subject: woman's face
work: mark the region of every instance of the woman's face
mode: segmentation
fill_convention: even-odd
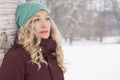
[[[34,28],[35,33],[36,32],[38,38],[42,38],[46,39],[49,38],[50,34],[51,25],[50,18],[47,12],[46,12],[42,10],[41,10],[35,14],[33,18],[33,21],[35,25]]]

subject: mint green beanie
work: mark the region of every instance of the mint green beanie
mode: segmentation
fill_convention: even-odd
[[[27,2],[19,4],[17,10],[16,18],[16,22],[20,28],[21,27],[24,26],[28,19],[32,16],[37,12],[40,10],[45,10],[49,15],[50,13],[50,12],[48,8],[44,5],[39,2],[33,1],[29,1],[31,2]]]

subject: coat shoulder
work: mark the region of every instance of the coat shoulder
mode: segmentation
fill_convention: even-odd
[[[6,54],[5,52],[5,56],[12,56],[10,57],[14,56],[12,57],[18,57],[22,56],[24,59],[24,56],[28,56],[28,54],[24,49],[23,47],[19,46],[14,46],[10,48],[7,52]]]
[[[25,64],[26,66],[25,61],[26,61],[25,57],[25,53],[23,49],[22,48],[13,46],[13,47],[9,49],[7,53],[5,55],[3,59],[3,61],[0,68],[0,77],[1,75],[0,80],[24,80],[25,68]]]
[[[14,63],[23,62],[25,64],[26,61],[30,59],[30,57],[28,53],[20,46],[14,46],[10,48],[5,54],[4,58],[3,59],[3,64],[4,62],[4,61],[11,62],[16,62]]]

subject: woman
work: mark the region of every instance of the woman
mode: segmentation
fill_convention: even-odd
[[[38,2],[32,1],[33,2],[29,2],[23,3],[19,5],[17,10],[16,21],[19,27],[19,30],[16,37],[14,44],[10,50],[5,54],[2,64],[0,68],[0,80],[64,80],[64,78],[63,73],[65,72],[65,68],[63,62],[63,54],[60,43],[58,33],[57,27],[55,25],[53,21],[50,17],[50,12],[47,7],[42,4]]]

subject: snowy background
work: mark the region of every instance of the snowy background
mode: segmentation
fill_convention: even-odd
[[[120,0],[35,0],[41,2],[47,5],[51,10],[53,19],[58,26],[58,27],[63,35],[64,39],[69,39],[73,44],[74,45],[69,45],[69,44],[65,42],[63,46],[63,48],[65,55],[65,59],[66,63],[67,71],[65,74],[65,80],[120,80],[120,58],[119,60],[120,54],[120,37],[114,37],[116,36],[120,36]],[[5,51],[10,47],[8,46],[12,44],[17,28],[15,20],[15,15],[17,7],[19,3],[27,1],[32,1],[30,0],[0,0],[0,28],[0,64],[1,62]],[[92,41],[93,39],[95,40],[99,37],[99,41]],[[81,38],[86,38],[86,40],[81,40]],[[108,39],[108,36],[115,36],[113,37],[109,37]],[[78,41],[73,41],[77,39]],[[86,41],[89,39],[90,41]]]
[[[67,68],[67,72],[65,74],[65,80],[120,80],[120,44],[117,44],[116,41],[120,39],[120,38],[111,38],[113,37],[104,39],[103,43],[101,43],[93,41],[78,41],[73,42],[73,44],[71,47],[70,45],[66,43],[63,47],[65,58],[65,60]]]

